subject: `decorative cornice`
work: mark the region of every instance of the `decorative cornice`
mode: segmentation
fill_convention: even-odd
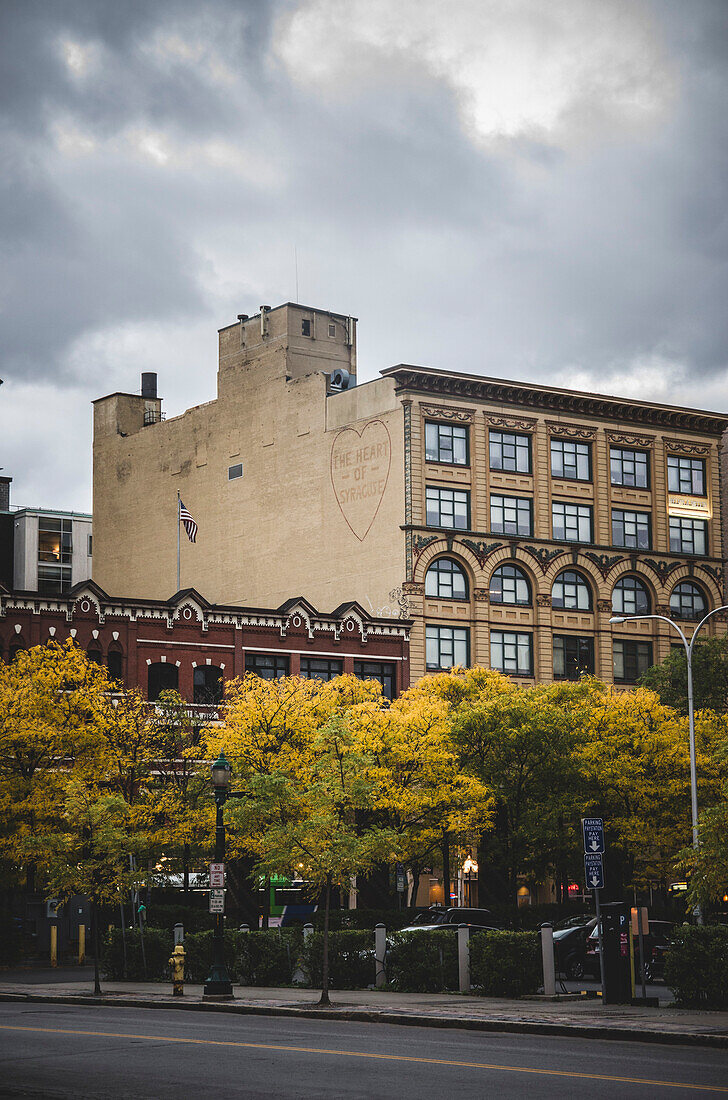
[[[543,574],[545,574],[554,559],[566,553],[566,549],[550,549],[547,547],[538,547],[522,546],[522,549],[532,557],[539,563]]]
[[[728,425],[728,417],[701,410],[637,403],[609,396],[554,389],[510,381],[433,371],[408,365],[401,365],[381,371],[383,376],[394,378],[397,392],[405,391],[486,403],[527,408],[542,411],[631,423],[648,424],[660,429],[692,432],[719,437]]]
[[[418,558],[426,548],[434,542],[438,541],[442,536],[437,535],[425,536],[415,534],[412,539],[412,547],[415,558]]]
[[[670,439],[664,438],[664,444],[668,451],[680,454],[705,456],[710,454],[710,446],[685,440]]]
[[[484,415],[485,421],[489,428],[500,429],[523,432],[533,432],[538,422],[537,419],[525,417],[518,418],[491,414],[486,412]]]
[[[477,559],[482,569],[488,556],[504,545],[504,543],[500,542],[489,543],[467,539],[461,539],[462,544],[470,549]]]
[[[596,427],[591,427],[584,425],[573,424],[547,420],[546,425],[551,436],[572,439],[577,439],[589,441],[595,440],[596,432]]]
[[[718,585],[722,584],[723,576],[723,569],[719,566],[712,566],[702,562],[698,563],[699,567],[709,573],[715,580]]]
[[[420,405],[420,409],[425,417],[449,421],[473,422],[474,414],[474,410],[456,407],[437,405],[438,406]]]
[[[682,567],[685,563],[680,561],[666,562],[644,557],[643,562],[648,567],[657,575],[660,581],[664,584],[669,576],[674,570]]]
[[[623,555],[619,555],[611,556],[603,553],[599,554],[587,550],[583,555],[595,564],[605,579],[613,567],[624,559]]]
[[[424,583],[414,582],[404,582],[402,585],[402,590],[405,595],[423,596],[425,593],[425,587]]]
[[[654,444],[655,438],[653,435],[639,435],[628,433],[610,431],[606,431],[606,437],[609,443],[611,443],[646,449],[650,448]]]

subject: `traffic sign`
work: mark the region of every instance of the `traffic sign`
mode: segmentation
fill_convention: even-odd
[[[604,854],[605,850],[603,818],[582,818],[584,852],[595,854],[597,853]]]
[[[598,890],[604,888],[604,879],[602,857],[601,853],[591,853],[587,852],[584,856],[585,878],[587,888],[593,890]]]
[[[210,888],[220,888],[225,886],[225,864],[220,862],[218,863],[210,863],[209,867],[210,883]]]
[[[210,890],[209,907],[209,913],[224,913],[225,889],[213,888]]]

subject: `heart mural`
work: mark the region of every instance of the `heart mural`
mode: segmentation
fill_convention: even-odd
[[[381,504],[388,480],[391,463],[391,437],[386,425],[380,420],[372,420],[361,429],[345,428],[337,434],[332,443],[331,454],[331,480],[336,499],[345,521],[357,539],[362,542],[370,530]]]

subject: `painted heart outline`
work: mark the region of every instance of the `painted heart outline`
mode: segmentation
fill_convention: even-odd
[[[332,442],[330,460],[330,473],[332,488],[340,510],[348,527],[360,542],[367,536],[377,516],[388,482],[391,465],[391,437],[388,429],[382,420],[376,419],[367,423],[360,431],[350,426],[339,431]]]

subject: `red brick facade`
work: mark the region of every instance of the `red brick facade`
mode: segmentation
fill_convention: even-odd
[[[278,609],[213,606],[194,590],[184,590],[168,601],[138,600],[110,597],[92,582],[83,582],[66,595],[52,596],[8,592],[0,587],[0,656],[8,661],[17,649],[73,637],[77,644],[109,667],[128,686],[137,686],[146,693],[150,683],[150,669],[165,664],[183,699],[195,701],[195,671],[208,665],[221,670],[223,680],[241,677],[262,659],[276,658],[277,667],[293,675],[315,676],[325,671],[369,675],[379,666],[395,697],[409,685],[409,620],[372,618],[356,603],[343,604],[329,614],[321,614],[303,598],[288,600]]]

